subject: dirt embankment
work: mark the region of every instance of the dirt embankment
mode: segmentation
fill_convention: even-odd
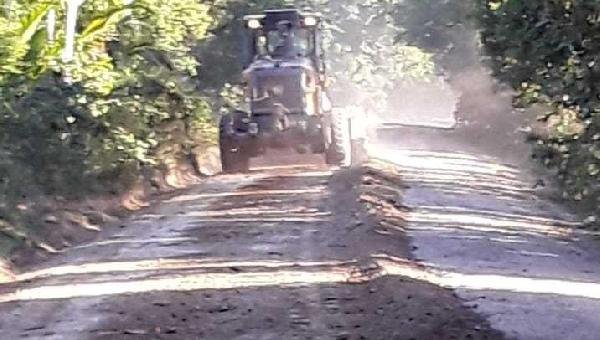
[[[0,282],[10,282],[22,269],[61,253],[73,246],[93,240],[102,229],[120,224],[121,219],[136,211],[147,207],[155,200],[160,200],[160,195],[172,193],[198,183],[203,177],[216,175],[221,171],[218,151],[214,146],[196,148],[189,159],[170,162],[160,169],[153,169],[142,172],[130,188],[118,194],[91,197],[78,201],[66,200],[60,197],[41,197],[19,205],[23,216],[19,224],[16,228],[4,222],[0,225]]]

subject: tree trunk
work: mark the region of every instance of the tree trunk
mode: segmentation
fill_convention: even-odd
[[[65,42],[65,46],[63,50],[62,57],[63,63],[67,63],[71,62],[74,58],[75,46],[75,40],[76,30],[78,11],[80,7],[84,0],[67,0],[66,32]]]

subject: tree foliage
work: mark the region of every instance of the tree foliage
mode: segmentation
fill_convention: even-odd
[[[0,160],[0,219],[32,229],[40,221],[26,215],[41,209],[32,207],[42,197],[63,197],[70,199],[127,190],[144,173],[173,169],[187,162],[207,146],[217,142],[213,115],[222,102],[220,94],[233,88],[226,83],[236,81],[239,43],[238,20],[241,15],[268,7],[281,5],[284,1],[194,0],[87,0],[83,1],[45,0],[12,0],[4,3],[0,16]],[[78,5],[73,58],[64,58],[68,5]]]
[[[600,51],[600,3],[593,0],[539,0],[531,1],[509,0],[487,0],[479,8],[482,40],[487,54],[491,56],[491,63],[498,77],[514,86],[519,92],[516,104],[546,103],[552,109],[537,119],[547,125],[546,133],[537,135],[538,152],[545,164],[558,169],[558,174],[566,185],[565,196],[588,203],[596,209],[600,204],[600,90],[600,64],[597,56]]]
[[[189,0],[158,1],[152,0],[121,1],[85,0],[79,8],[74,60],[64,63],[61,54],[65,46],[65,17],[69,1],[51,0],[12,0],[0,15],[0,140],[0,219],[34,228],[35,219],[23,220],[23,213],[34,210],[21,211],[17,207],[33,205],[40,197],[51,195],[73,199],[94,194],[117,193],[127,189],[137,180],[143,168],[166,169],[187,158],[195,147],[215,142],[211,103],[198,89],[202,70],[193,48],[204,43],[220,19],[211,12],[212,3]],[[52,15],[56,16],[55,22],[47,19]]]

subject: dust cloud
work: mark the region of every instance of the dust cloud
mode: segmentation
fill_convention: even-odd
[[[476,145],[488,153],[503,157],[509,157],[519,163],[529,158],[529,146],[524,143],[524,135],[520,132],[530,118],[512,107],[513,92],[495,80],[483,59],[476,23],[471,19],[472,7],[456,1],[410,0],[381,2],[339,1],[330,0],[323,10],[329,23],[329,36],[324,41],[329,45],[328,57],[334,81],[331,91],[334,105],[344,107],[358,106],[367,113],[371,125],[420,126],[435,128],[453,129],[458,143]],[[409,54],[397,54],[399,46],[408,50]]]

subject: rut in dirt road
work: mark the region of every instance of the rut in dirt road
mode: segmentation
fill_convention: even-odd
[[[226,176],[208,181],[189,191],[166,199],[128,221],[117,231],[108,232],[95,242],[79,246],[20,278],[24,281],[2,287],[0,328],[3,339],[31,338],[50,339],[109,339],[130,337],[188,339],[347,339],[501,338],[481,318],[462,305],[452,292],[432,285],[397,276],[385,276],[376,259],[407,265],[408,243],[401,230],[382,232],[358,200],[362,189],[374,192],[387,184],[372,174],[363,186],[364,172],[360,170],[334,172],[323,167],[259,170],[247,176]]]

